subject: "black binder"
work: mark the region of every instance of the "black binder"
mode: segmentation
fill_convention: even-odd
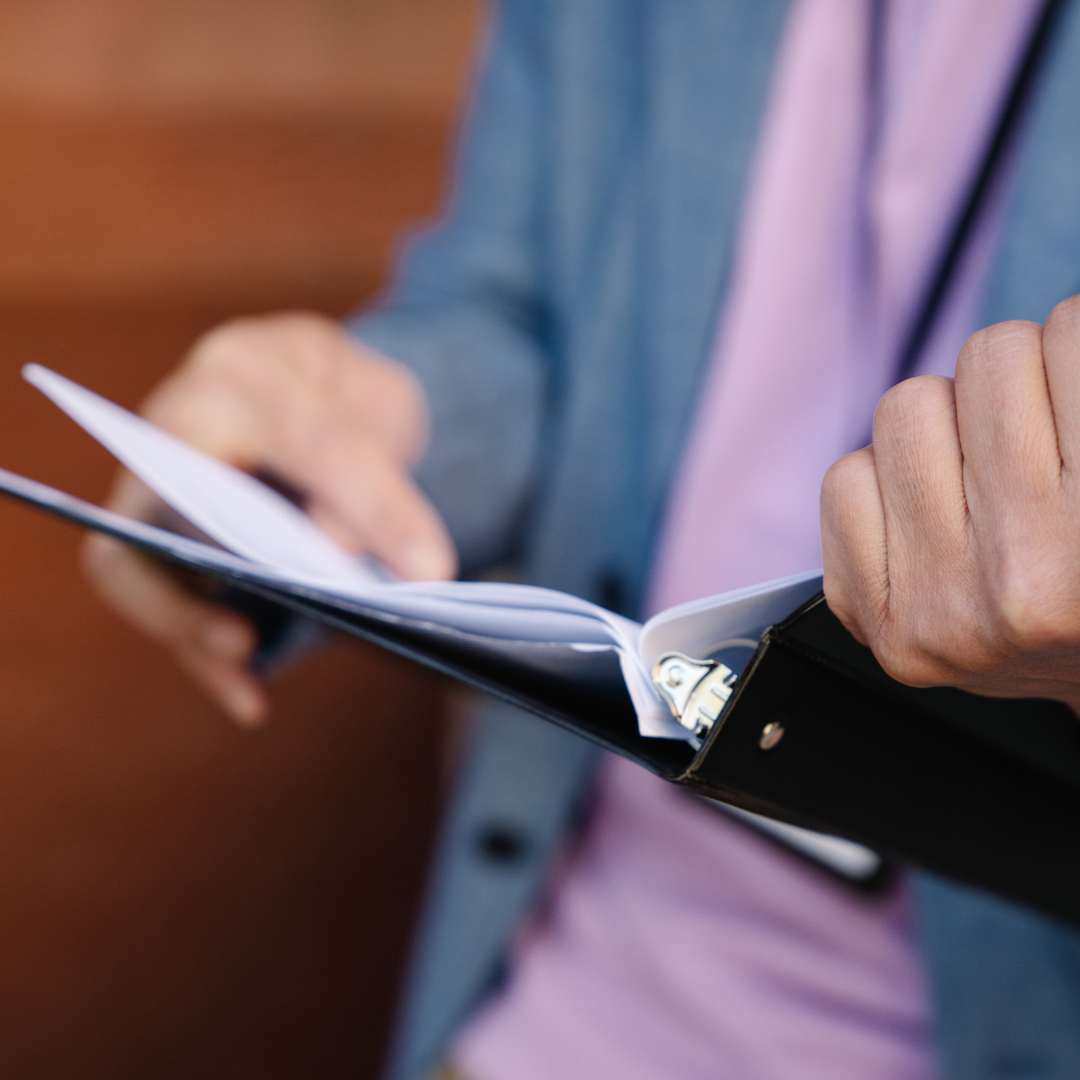
[[[1053,701],[986,698],[954,689],[912,689],[893,680],[839,622],[820,594],[765,634],[700,750],[679,742],[646,738],[638,733],[635,713],[614,663],[606,673],[598,669],[591,692],[535,677],[447,642],[424,640],[375,622],[299,605],[306,613],[406,655],[581,734],[704,796],[782,821],[854,840],[898,861],[913,864],[1080,924],[1080,722],[1068,707]]]
[[[582,655],[570,673],[564,663],[539,668],[535,659],[443,627],[394,620],[357,602],[328,601],[305,588],[270,582],[255,564],[127,519],[0,469],[0,490],[62,518],[104,533],[241,591],[380,645],[563,726],[703,796],[768,817],[853,840],[901,862],[910,863],[1080,925],[1080,720],[1065,706],[1051,701],[991,699],[952,689],[912,689],[888,677],[869,651],[848,634],[819,595],[765,632],[698,750],[684,741],[643,737],[616,656],[610,651]],[[408,746],[388,769],[409,769]]]

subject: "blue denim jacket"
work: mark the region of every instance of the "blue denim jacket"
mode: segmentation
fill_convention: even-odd
[[[418,477],[449,524],[467,573],[513,559],[531,580],[635,612],[667,490],[725,289],[747,174],[787,5],[781,0],[506,0],[494,12],[446,220],[408,244],[392,291],[353,327],[367,343],[407,363],[423,381],[431,406],[433,440]],[[438,1058],[457,1026],[498,976],[508,937],[542,886],[551,853],[573,818],[594,759],[584,742],[504,706],[491,705],[480,723],[444,828],[391,1064],[394,1080],[416,1078]],[[1080,934],[974,891],[921,875],[915,884],[923,945],[933,983],[940,1057],[949,1080],[1080,1077]],[[1060,23],[1016,150],[1006,222],[985,304],[986,324],[1014,317],[1042,321],[1055,303],[1080,288],[1080,6],[1073,2]]]

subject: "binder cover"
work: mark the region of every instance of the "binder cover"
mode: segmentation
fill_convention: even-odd
[[[494,649],[487,642],[444,626],[396,620],[356,602],[328,602],[304,587],[269,581],[259,567],[206,546],[124,518],[6,472],[0,490],[57,516],[110,535],[151,554],[390,649],[567,728],[699,794],[760,815],[849,839],[890,857],[1002,895],[1080,925],[1080,722],[1065,705],[1043,700],[990,699],[953,689],[911,689],[886,676],[869,651],[850,636],[818,595],[764,634],[699,750],[684,741],[642,736],[617,656],[612,650],[581,653],[571,668],[555,654],[548,670],[537,664],[535,642],[518,657],[513,641]],[[400,758],[386,764],[392,771],[409,769],[409,746],[402,746]]]
[[[955,689],[913,689],[890,679],[869,651],[849,634],[819,595],[764,635],[719,718],[698,752],[688,744],[642,737],[616,661],[610,654],[597,654],[591,686],[569,685],[464,646],[302,601],[287,601],[296,610],[403,654],[574,731],[701,795],[762,815],[859,842],[897,861],[912,864],[1080,924],[1080,722],[1066,706],[1052,701],[986,698]],[[782,736],[766,750],[761,746],[767,725],[782,727]],[[407,768],[405,754],[393,767]]]

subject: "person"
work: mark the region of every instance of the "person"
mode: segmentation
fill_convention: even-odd
[[[145,404],[148,416],[201,447],[247,468],[271,470],[305,493],[311,515],[347,548],[374,553],[403,578],[470,576],[512,562],[527,580],[580,594],[631,615],[824,563],[827,602],[898,679],[998,695],[1055,697],[1080,711],[1080,488],[1080,60],[1080,9],[1038,0],[641,0],[502,0],[493,16],[447,218],[411,244],[387,297],[345,327],[302,313],[239,321],[211,332]],[[874,896],[838,882],[714,809],[544,723],[492,704],[484,705],[445,825],[390,1071],[410,1079],[440,1068],[472,1080],[545,1077],[922,1078],[1074,1077],[1080,1074],[1080,941],[1075,930],[970,889],[911,871]],[[163,645],[243,724],[265,715],[266,693],[247,667],[255,634],[238,616],[187,593],[165,570],[100,538],[85,547],[90,578],[119,610]],[[149,519],[159,511],[147,490],[122,476],[113,507]]]

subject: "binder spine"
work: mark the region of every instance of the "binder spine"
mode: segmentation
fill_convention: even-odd
[[[1080,922],[1080,785],[1029,760],[1021,759],[962,725],[946,721],[932,709],[921,707],[909,687],[892,691],[883,672],[879,684],[846,670],[832,658],[815,655],[781,628],[773,628],[765,637],[703,748],[680,781],[707,796],[790,823],[835,834],[870,846],[887,856],[999,894],[1076,923]],[[1049,704],[1011,702],[1019,719],[1025,706]],[[783,733],[777,740],[766,737],[771,727]]]

